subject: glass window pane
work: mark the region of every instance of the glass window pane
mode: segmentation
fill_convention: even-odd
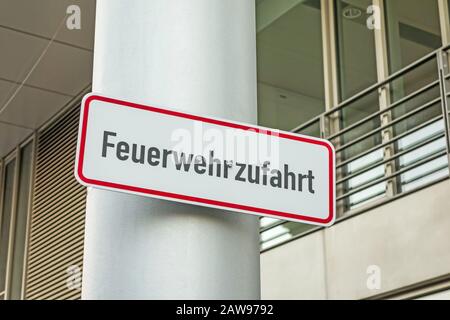
[[[399,70],[438,48],[442,46],[438,6],[438,0],[385,0],[386,12],[386,19],[388,35],[389,53],[390,71],[395,72]]]
[[[291,1],[269,0],[258,0],[257,5],[257,42],[258,74],[258,121],[260,125],[286,130],[291,130],[306,122],[325,111],[322,44],[321,15],[321,9],[320,0],[295,0]],[[267,248],[290,238],[311,228],[311,226],[295,223],[288,223],[268,229],[261,234],[262,249]],[[306,128],[299,131],[304,134],[319,136],[320,132],[318,122]],[[276,220],[261,219],[262,227],[270,227]]]
[[[388,59],[390,72],[393,73],[407,66],[442,46],[438,8],[438,0],[386,0],[386,17],[388,41]],[[433,85],[438,79],[437,60],[434,58],[421,65],[416,67],[394,81],[390,87],[390,95],[392,104],[401,99],[407,99],[392,110],[392,119],[405,118],[393,126],[393,135],[399,135],[411,130],[441,114],[441,104],[436,99],[440,97],[439,87],[437,83]],[[433,140],[422,147],[414,149],[413,147],[431,139],[444,130],[442,123],[438,121],[414,133],[407,135],[395,144],[396,152],[413,149],[395,161],[398,169],[404,169],[426,159],[434,153],[438,153],[444,150],[445,146],[442,140]],[[424,184],[437,179],[448,174],[446,166],[446,157],[442,157],[410,170],[397,177],[397,184],[398,192],[407,191],[417,188]],[[430,88],[411,98],[414,93],[426,87]]]
[[[389,68],[392,74],[440,47],[442,43],[441,39],[437,0],[386,0],[386,19],[387,23]],[[393,82],[391,86],[391,102],[395,102],[406,97],[438,80],[438,72],[436,58],[431,60],[415,68]],[[395,108],[392,113],[394,119],[414,110],[439,97],[439,85],[434,85],[424,92],[413,98],[406,101]],[[421,117],[416,116],[396,126],[395,134],[399,134],[438,114],[438,108],[432,108],[421,113]]]
[[[340,191],[345,194],[352,192],[353,194],[339,202],[338,206],[342,208],[346,211],[363,205],[385,195],[386,183],[383,182],[374,186],[368,186],[384,175],[384,165],[374,166],[377,162],[383,161],[383,148],[376,149],[382,142],[381,135],[381,131],[377,130],[381,124],[379,115],[371,116],[378,111],[379,107],[378,92],[375,90],[342,109],[340,122],[342,130],[359,122],[359,124],[331,141],[342,148],[337,154],[337,162],[350,161],[347,165],[343,166],[338,170],[338,174],[344,177],[351,175],[355,175],[354,177],[345,181],[339,185]],[[364,186],[368,185],[367,189],[357,192],[353,190]]]
[[[15,159],[13,161],[7,164],[5,170],[5,174],[3,194],[2,215],[1,219],[0,236],[0,292],[4,291],[5,287],[7,261],[9,241],[11,214],[13,201],[14,181],[15,163]]]
[[[291,1],[263,0],[257,2],[257,47],[258,69],[258,120],[260,125],[287,130],[291,130],[312,118],[325,111],[323,69],[321,14],[320,0],[297,0]]]
[[[32,160],[32,144],[30,143],[21,150],[20,176],[16,218],[15,224],[14,245],[12,260],[10,299],[21,299],[22,282],[24,263],[25,241],[26,237],[26,229],[28,213],[29,196],[30,190],[30,180]]]
[[[367,11],[368,7],[373,4],[371,0],[338,0],[336,3],[336,14],[337,34],[336,38],[337,42],[341,100],[345,100],[373,84],[377,82],[376,55],[375,46],[374,31],[367,26],[367,22],[369,18]]]
[[[448,176],[448,159],[446,155],[423,164],[417,167],[413,167],[417,163],[440,153],[445,152],[446,149],[444,133],[444,124],[441,119],[413,133],[407,135],[397,143],[397,150],[402,151],[411,150],[400,157],[397,162],[397,166],[402,169],[410,167],[412,169],[407,171],[399,176],[399,191],[409,191],[420,187],[426,184]],[[421,146],[417,148],[420,144]]]

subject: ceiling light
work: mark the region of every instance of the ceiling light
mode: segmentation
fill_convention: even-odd
[[[352,20],[353,19],[359,18],[362,14],[362,12],[360,9],[353,7],[348,7],[344,9],[342,13],[344,18]]]

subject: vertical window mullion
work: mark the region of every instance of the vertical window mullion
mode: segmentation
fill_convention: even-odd
[[[3,298],[6,299],[7,277],[8,254],[9,246],[9,238],[10,225],[12,213],[15,177],[16,165],[17,167],[16,158],[16,153],[12,152],[4,161],[3,182],[2,181],[3,188],[1,196],[2,196],[0,230],[0,282],[1,280],[0,289],[0,293],[3,293]]]
[[[377,73],[378,81],[381,82],[385,80],[389,77],[389,70],[387,34],[385,11],[385,0],[373,0],[373,4],[379,13],[379,22],[380,28],[375,28],[375,45],[377,60]],[[388,108],[391,103],[389,85],[386,85],[379,90],[379,103],[380,111]],[[396,177],[386,181],[386,194],[389,198],[396,194]],[[382,126],[389,124],[392,120],[392,115],[391,110],[380,114],[380,122]],[[384,167],[385,176],[388,176],[392,174],[396,171],[396,164],[394,160],[385,164]],[[394,135],[391,127],[381,132],[382,144],[392,139]],[[383,158],[387,159],[391,157],[395,154],[395,145],[387,145],[383,150]]]
[[[439,16],[441,31],[442,42],[444,46],[450,44],[450,24],[449,9],[449,5],[448,0],[438,0]]]
[[[15,152],[16,154],[15,159],[14,178],[12,198],[11,213],[9,229],[9,234],[7,254],[6,270],[5,287],[5,293],[4,297],[7,301],[10,297],[11,274],[12,260],[14,248],[15,223],[16,219],[17,209],[18,196],[20,176],[20,168],[21,156],[20,147],[17,147]]]
[[[31,157],[31,166],[29,187],[28,202],[27,216],[27,220],[25,232],[25,249],[23,259],[23,267],[21,289],[21,299],[24,300],[25,298],[25,293],[27,273],[28,253],[29,246],[30,242],[30,238],[29,235],[31,227],[32,202],[34,190],[35,173],[37,142],[37,133],[35,132],[31,141],[32,146]]]
[[[338,66],[337,61],[337,55],[335,31],[336,26],[335,23],[335,12],[333,3],[328,0],[321,0],[322,12],[322,25],[323,37],[322,41],[323,45],[324,77],[325,107],[327,111],[338,105],[339,101],[338,91],[339,92],[337,76],[338,74],[337,70]],[[328,134],[333,134],[339,130],[339,126],[336,128],[330,125]]]
[[[425,0],[417,1],[414,7],[410,7],[408,0],[383,0],[386,9],[381,12],[385,15],[386,25],[389,75],[404,69],[401,75],[391,81],[388,88],[390,103],[402,102],[391,110],[392,119],[397,119],[419,108],[425,104],[441,97],[439,86],[432,86],[417,95],[413,94],[439,80],[438,63],[436,58],[430,59],[411,68],[411,64],[425,56],[438,50],[446,41],[443,37],[446,33],[446,28],[442,22],[443,16],[442,8],[444,3],[440,0]],[[395,160],[395,167],[404,171],[395,178],[397,194],[416,187],[430,179],[433,179],[433,174],[427,171],[427,166],[431,165],[442,175],[440,160],[428,163],[418,167],[411,167],[410,170],[404,170],[417,161],[426,157],[426,148],[442,148],[443,145],[430,144],[419,150],[408,152]],[[424,110],[414,113],[394,125],[391,129],[394,135],[399,135],[436,116],[440,113],[439,102]],[[442,120],[424,128],[420,133],[410,134],[395,142],[392,149],[396,152],[406,150],[415,144],[433,134],[435,129],[444,130]],[[448,11],[443,15],[448,17]]]
[[[327,112],[339,104],[339,99],[338,62],[337,60],[339,56],[337,51],[336,32],[336,12],[334,2],[327,0],[321,0],[322,10],[323,49],[324,71],[324,77],[325,107]],[[323,127],[321,131],[325,133],[325,138],[340,131],[339,111],[331,114],[326,114],[324,120],[320,122]],[[343,215],[343,206],[338,206],[336,208],[338,216]],[[341,144],[340,139],[336,139],[337,140],[332,142],[337,149]],[[343,191],[342,188],[337,188],[336,192],[337,196],[341,195]],[[338,180],[342,178],[340,170],[336,175],[336,179]],[[337,163],[340,159],[336,159]]]

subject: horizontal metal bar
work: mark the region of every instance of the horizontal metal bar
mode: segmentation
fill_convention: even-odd
[[[327,115],[335,112],[352,103],[357,100],[378,89],[388,84],[394,80],[402,76],[411,71],[417,67],[422,65],[436,57],[439,52],[444,49],[438,49],[434,51],[417,60],[409,65],[392,74],[384,80],[373,85],[369,87],[348,99],[342,102],[337,106],[331,109],[325,113]]]
[[[428,171],[427,172],[416,177],[412,179],[406,181],[402,181],[402,185],[409,184],[417,181],[433,174],[442,170],[446,168],[448,169],[448,164],[446,164]]]
[[[290,233],[290,231],[288,230],[284,230],[286,231],[282,231],[284,232],[276,235],[274,235],[264,240],[263,243],[266,242],[268,242],[276,239],[280,237]],[[285,223],[283,223],[283,225],[289,223],[287,222]]]
[[[384,80],[373,85],[344,101],[322,114],[326,116],[335,113],[339,111],[348,105],[356,101],[365,96],[369,93],[391,83],[393,81],[407,73],[435,58],[437,59],[437,55],[443,51],[447,51],[450,47],[450,45],[446,45],[430,53],[415,61],[409,65],[392,74]],[[315,121],[312,120],[319,121],[320,115],[299,126],[292,130],[294,133],[301,130],[309,125]],[[446,79],[450,77],[450,74],[446,76]]]
[[[260,233],[262,233],[273,228],[283,224],[286,222],[283,220],[279,220],[281,221],[277,221],[277,222],[264,227],[260,227]]]
[[[423,57],[393,74],[384,80],[369,87],[339,104],[335,107],[299,126],[291,131],[298,132],[314,125],[320,129],[320,118],[332,115],[376,90],[381,89],[416,68],[437,58],[437,54],[450,48],[450,44]],[[368,116],[334,134],[327,137],[329,139],[334,139],[368,122],[369,120],[382,115],[427,91],[433,88],[440,83],[438,79],[417,90],[387,107]],[[337,181],[337,185],[371,170],[379,166],[395,160],[404,155],[415,151],[445,136],[442,131],[392,156],[376,162]],[[411,164],[393,173],[367,183],[339,197],[338,201],[378,184],[391,179],[401,174],[412,170],[447,154],[446,149]],[[443,115],[439,115],[407,131],[394,137],[390,140],[377,145],[357,155],[338,164],[335,168],[341,168],[371,153],[391,145],[397,141],[443,119]],[[386,124],[367,133],[363,136],[337,149],[338,152],[393,126],[398,123],[407,119],[441,101],[443,97],[439,97],[417,108]],[[366,211],[423,188],[422,186],[411,190],[397,194],[392,197],[385,198],[380,201],[374,201],[372,205],[366,206],[360,210],[359,208],[353,213],[350,211],[351,216]],[[308,230],[263,250],[263,252],[298,238],[306,234],[322,229],[323,228],[316,228],[312,230]],[[264,232],[287,223],[286,221],[278,221],[259,230]],[[424,185],[425,187],[449,178],[440,179]],[[278,235],[271,239],[263,241],[263,243],[272,240],[283,235]],[[346,215],[338,220],[338,221],[347,219],[349,215]],[[450,74],[446,74],[445,80],[450,79]],[[440,170],[445,168],[445,166],[440,166]],[[450,98],[450,93],[445,96]]]
[[[394,137],[388,141],[385,142],[375,146],[359,154],[336,165],[336,169],[338,169],[360,158],[387,146],[407,136],[420,130],[444,118],[441,114],[419,125],[414,128]]]
[[[427,85],[407,96],[397,101],[386,108],[373,113],[370,115],[345,128],[334,134],[326,138],[329,140],[331,140],[355,128],[360,126],[369,120],[377,116],[380,116],[385,113],[390,111],[395,108],[410,100],[424,92],[428,91],[431,88],[439,85],[439,80],[437,80]]]
[[[407,113],[402,116],[397,118],[394,120],[367,133],[336,149],[336,152],[341,152],[341,151],[350,147],[382,131],[389,128],[398,123],[416,114],[433,106],[438,102],[441,101],[441,96]]]
[[[361,206],[365,205],[362,203],[366,202],[369,202],[369,200],[375,201],[375,199],[373,198],[379,197],[382,195],[386,195],[386,190],[383,190],[376,193],[369,195],[362,199],[358,201],[349,203],[349,206]]]
[[[374,169],[379,166],[383,165],[392,161],[404,155],[412,152],[424,146],[444,137],[445,137],[445,132],[443,131],[431,137],[431,138],[417,144],[412,147],[399,152],[392,156],[381,161],[379,161],[353,173],[337,181],[336,186],[351,179],[362,174]]]
[[[420,166],[436,159],[447,154],[446,150],[438,153],[431,156],[418,161],[413,164],[395,172],[389,175],[387,175],[382,178],[374,180],[359,187],[354,189],[347,193],[337,197],[336,201],[344,199],[354,194],[358,193],[378,184],[384,182],[393,178],[403,173],[414,169]]]
[[[292,236],[291,238],[281,241],[280,242],[262,250],[261,249],[261,253],[263,252],[279,246],[281,245],[289,242],[300,237],[307,236],[305,235],[311,234],[315,232],[323,229],[325,227],[319,226],[314,226],[312,224],[310,229],[308,229],[304,230],[304,231]],[[266,242],[268,241],[263,241],[259,243],[262,244],[268,243]],[[288,223],[290,221],[284,221],[284,224]]]
[[[298,133],[298,132],[303,130],[311,126],[317,122],[320,128],[320,119],[322,115],[320,115],[311,119],[297,127],[291,130],[291,132]]]
[[[395,195],[391,197],[384,197],[380,199],[375,200],[368,204],[361,207],[350,210],[346,212],[346,214],[336,219],[335,225],[360,215],[368,211],[373,210],[386,204],[404,197],[444,181],[449,180],[449,175],[424,184],[418,187]],[[265,248],[260,251],[262,253],[272,250],[285,244],[299,239],[324,229],[324,227],[315,227],[310,230],[306,230],[296,235],[289,239],[287,239],[269,247]]]

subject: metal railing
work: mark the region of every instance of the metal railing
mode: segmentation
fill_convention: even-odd
[[[449,113],[450,79],[448,53],[450,46],[446,46],[431,53],[393,74],[385,80],[371,86],[324,113],[295,128],[293,132],[316,136],[330,140],[336,148],[336,180],[338,221],[374,208],[399,197],[426,187],[449,177]],[[267,218],[262,218],[260,231],[262,251],[271,248],[314,231],[321,228]]]

